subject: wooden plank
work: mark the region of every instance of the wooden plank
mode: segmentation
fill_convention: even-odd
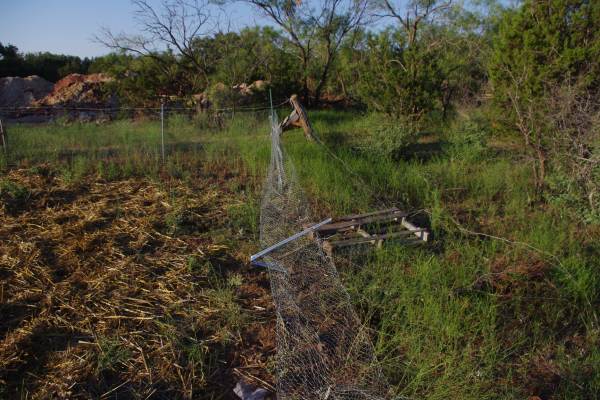
[[[401,211],[398,208],[394,207],[393,208],[381,210],[376,211],[367,213],[359,214],[352,214],[338,218],[334,218],[334,222],[353,220],[359,219],[382,214],[387,214],[399,212]]]
[[[371,234],[370,234],[362,229],[360,229],[360,228],[356,230],[356,234],[357,233],[361,236],[365,238],[371,237]]]
[[[416,226],[408,221],[404,218],[402,218],[401,224],[407,229],[415,234],[415,236],[422,240],[422,241],[426,242],[428,241],[429,233],[427,230],[421,229]]]
[[[362,244],[371,244],[375,245],[378,242],[383,240],[398,239],[403,243],[415,243],[423,242],[415,238],[410,237],[411,232],[407,231],[403,232],[395,232],[394,234],[378,235],[374,235],[369,238],[360,238],[344,240],[328,242],[330,248],[344,247]]]
[[[377,222],[392,222],[397,221],[408,214],[399,211],[399,210],[390,214],[374,215],[370,217],[352,220],[347,221],[347,220],[326,224],[320,227],[316,230],[319,234],[330,232],[336,232],[341,230],[345,230],[357,228],[360,226],[370,224]]]
[[[291,129],[295,127],[301,128],[300,117],[294,109],[290,115],[286,117],[280,125],[282,132]]]

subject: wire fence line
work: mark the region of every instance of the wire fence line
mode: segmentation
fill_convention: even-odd
[[[130,111],[160,111],[162,107],[138,107],[116,106],[107,107],[67,106],[27,106],[13,107],[1,106],[0,113],[11,113],[41,111],[53,111],[57,112],[64,111],[90,111],[107,112]],[[285,99],[274,105],[264,104],[246,105],[223,107],[211,107],[203,109],[206,112],[215,113],[227,111],[258,111],[269,110],[272,108],[281,108],[289,102],[289,99]],[[196,112],[201,108],[197,107],[191,107],[166,105],[165,109],[176,111],[192,111]]]
[[[280,142],[281,131],[276,115],[271,116],[271,160],[263,192],[260,219],[260,245],[267,249],[275,243],[286,243],[269,252],[262,259],[262,264],[269,270],[273,300],[276,306],[277,365],[276,369],[277,393],[279,399],[324,399],[365,400],[389,398],[386,380],[376,359],[368,328],[362,324],[353,308],[350,298],[341,281],[333,261],[323,253],[322,244],[309,235],[303,235],[292,241],[285,241],[315,222],[297,178],[293,164],[287,156]]]
[[[262,120],[270,110],[287,107],[288,98],[279,102],[271,108],[271,104],[263,103],[231,107],[201,109],[196,107],[186,107],[165,103],[158,107],[95,107],[73,106],[58,107],[46,106],[16,107],[0,107],[0,122],[4,128],[0,142],[2,147],[0,164],[12,164],[33,155],[38,155],[42,161],[44,154],[60,158],[84,152],[92,153],[98,150],[107,151],[130,150],[133,143],[152,153],[156,148],[156,154],[163,163],[167,161],[168,149],[194,139],[200,129],[222,130],[240,115],[256,116]],[[49,130],[41,129],[28,129],[30,123],[41,127],[48,126]],[[126,121],[149,122],[143,128],[136,124],[130,124]],[[94,129],[86,123],[93,123],[107,127]],[[112,124],[105,125],[109,122],[117,122],[116,126]],[[61,124],[58,129],[53,123]]]

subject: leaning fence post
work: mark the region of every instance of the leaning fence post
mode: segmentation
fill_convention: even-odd
[[[308,118],[306,111],[302,105],[299,101],[297,95],[291,95],[290,102],[300,119],[299,121],[304,131],[305,137],[310,141],[315,141],[313,128]]]
[[[162,161],[164,164],[165,160],[165,154],[164,133],[164,98],[161,98],[160,114],[161,122],[161,149]]]

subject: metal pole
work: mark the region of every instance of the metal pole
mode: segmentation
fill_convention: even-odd
[[[274,119],[274,112],[273,108],[272,93],[271,88],[269,88],[270,105],[271,111],[271,117],[273,121]]]
[[[164,100],[161,100],[161,109],[160,113],[161,117],[161,147],[162,161],[164,164],[165,160],[165,154],[164,135]]]
[[[265,249],[255,254],[250,256],[250,261],[253,262],[258,259],[263,257],[284,245],[308,234],[312,232],[322,226],[332,221],[332,218],[328,218],[323,221],[305,229]]]

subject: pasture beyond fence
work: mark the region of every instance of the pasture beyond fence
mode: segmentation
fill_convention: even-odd
[[[22,160],[36,161],[71,160],[79,156],[91,158],[109,157],[115,154],[122,154],[139,156],[159,162],[165,163],[173,150],[191,150],[198,149],[200,145],[198,135],[201,130],[219,132],[226,126],[250,120],[265,120],[270,110],[270,105],[261,104],[250,106],[203,110],[166,103],[158,107],[130,107],[104,108],[82,107],[26,107],[0,108],[0,144],[3,148],[3,154],[0,154],[0,164],[4,165],[17,163]],[[285,108],[287,101],[281,101],[274,108]],[[33,125],[37,127],[33,130],[27,128]]]

